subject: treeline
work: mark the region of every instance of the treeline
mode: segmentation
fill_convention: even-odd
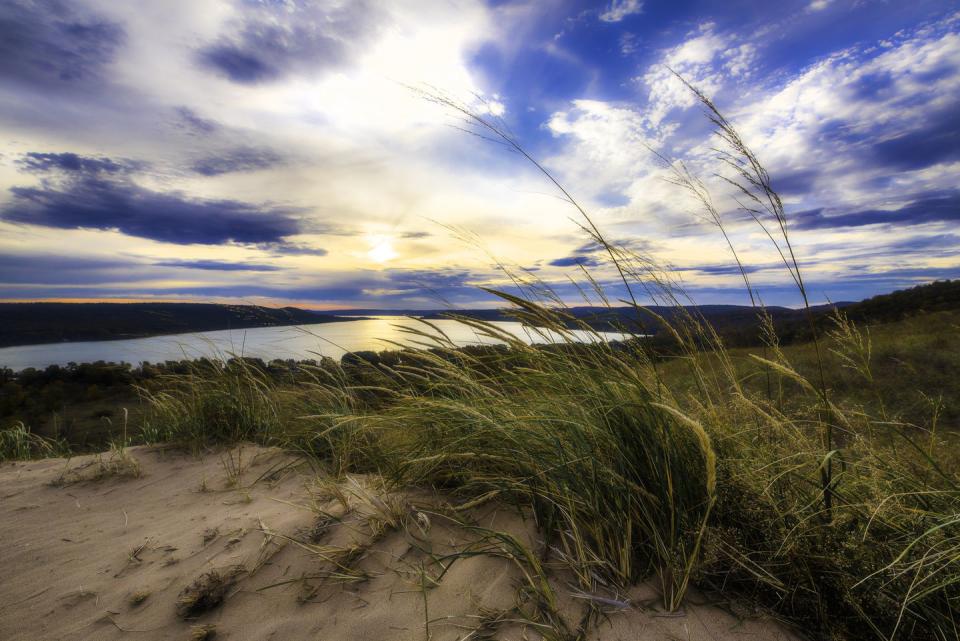
[[[833,320],[838,310],[856,324],[889,323],[922,314],[960,309],[960,280],[944,280],[872,297],[856,303],[842,303],[822,305],[811,308],[811,320],[804,310],[779,307],[769,307],[765,309],[774,333],[781,345],[797,344],[812,340],[814,329],[821,335],[834,326]],[[727,347],[751,347],[761,345],[768,333],[762,324],[760,311],[751,307],[735,306],[691,306],[669,308],[653,307],[643,313],[624,307],[607,310],[597,308],[589,314],[578,314],[577,318],[586,319],[592,327],[603,330],[625,328],[630,331],[647,333],[653,336],[652,347],[670,352],[674,341],[669,333],[664,331],[667,324],[674,327],[685,318],[700,322],[713,328]]]
[[[0,347],[70,341],[112,340],[181,333],[320,323],[351,320],[292,307],[275,308],[247,305],[228,305],[193,303],[0,303]]]

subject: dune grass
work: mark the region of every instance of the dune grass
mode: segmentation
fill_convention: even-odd
[[[46,437],[33,433],[22,421],[8,428],[0,430],[0,462],[14,460],[26,460],[38,458],[62,456],[68,450],[67,445],[61,440]]]
[[[730,352],[707,322],[679,306],[688,301],[682,289],[648,257],[606,240],[586,213],[547,171],[537,165],[579,211],[585,231],[604,251],[638,316],[633,339],[616,345],[565,313],[561,301],[531,275],[508,272],[520,294],[497,292],[519,320],[561,339],[556,345],[532,347],[486,322],[460,318],[478,333],[505,343],[509,350],[461,350],[428,321],[410,332],[409,348],[388,364],[337,364],[305,370],[295,384],[281,385],[249,362],[201,363],[192,374],[164,379],[159,388],[144,392],[153,407],[146,431],[150,439],[192,442],[251,440],[301,449],[334,473],[374,471],[395,484],[433,486],[461,500],[464,508],[495,499],[532,510],[552,560],[568,568],[581,592],[615,598],[633,583],[652,577],[660,588],[664,610],[677,610],[690,586],[751,599],[821,639],[957,639],[960,596],[960,481],[956,466],[958,446],[937,429],[935,402],[928,422],[890,412],[887,394],[912,382],[888,370],[879,371],[869,335],[840,316],[829,336],[818,335],[804,350],[780,348],[772,330],[759,353]],[[717,129],[733,184],[751,217],[773,244],[805,304],[808,297],[789,234],[788,217],[762,164],[708,99],[696,91]],[[656,303],[678,305],[678,315],[666,325],[677,346],[668,358],[653,351],[641,335],[646,311],[636,302],[641,292]],[[433,95],[436,100],[535,163],[506,130],[450,100]],[[733,245],[728,245],[763,322],[766,317]],[[684,169],[676,173],[677,185],[697,192],[703,186]],[[606,302],[603,288],[586,272],[584,291]],[[838,402],[836,390],[863,390],[856,404]],[[570,327],[591,333],[595,341],[584,345]],[[725,223],[713,209],[713,220],[723,231]]]

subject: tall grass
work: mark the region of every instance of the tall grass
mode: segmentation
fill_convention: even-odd
[[[148,394],[155,410],[151,424],[156,433],[195,441],[245,439],[288,444],[329,463],[334,471],[376,471],[395,483],[435,486],[462,500],[461,508],[496,499],[530,508],[538,521],[550,559],[567,567],[584,593],[618,593],[637,581],[654,577],[667,610],[678,609],[690,585],[753,599],[823,639],[957,639],[960,596],[960,483],[953,460],[958,452],[919,427],[890,420],[881,395],[866,407],[851,409],[835,403],[823,366],[828,354],[847,364],[846,375],[869,384],[875,379],[868,336],[841,317],[830,337],[814,335],[814,375],[804,375],[780,348],[759,299],[754,299],[769,342],[763,354],[752,357],[769,382],[760,393],[748,384],[711,325],[684,305],[690,298],[654,260],[609,241],[569,193],[499,125],[443,96],[431,97],[534,163],[579,211],[585,232],[604,250],[638,317],[631,340],[614,344],[569,313],[547,285],[522,272],[507,271],[520,294],[497,292],[518,320],[560,342],[534,348],[490,323],[459,318],[479,334],[505,343],[509,350],[461,350],[428,320],[409,332],[409,349],[388,364],[358,364],[352,373],[330,364],[305,374],[295,385],[282,386],[253,364],[207,365]],[[790,236],[787,215],[766,171],[732,126],[706,97],[695,89],[725,146],[721,161],[735,172],[730,181],[753,219],[768,236],[808,308],[810,304]],[[654,313],[638,304],[640,292],[655,303],[675,305],[675,315],[657,319],[676,344],[670,355],[655,353],[641,334]],[[584,293],[612,305],[597,280],[585,272]],[[699,190],[703,185],[683,169],[680,185]],[[716,218],[737,264],[741,262],[718,214]],[[572,329],[589,333],[595,341],[585,345]],[[681,370],[683,386],[670,376]],[[742,264],[745,286],[754,293]]]
[[[15,460],[25,460],[38,458],[62,456],[68,453],[69,449],[65,442],[58,439],[46,437],[33,433],[24,423],[20,422],[10,427],[0,430],[0,462]]]

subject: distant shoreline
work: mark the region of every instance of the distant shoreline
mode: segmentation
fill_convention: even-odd
[[[292,307],[270,308],[251,305],[228,305],[197,303],[0,303],[0,348],[91,342],[116,341],[194,333],[274,327],[323,324],[334,322],[350,322],[362,318],[320,313]]]
[[[51,345],[58,345],[82,343],[108,342],[174,336],[186,334],[201,334],[207,332],[272,328],[277,327],[290,327],[325,324],[337,322],[347,322],[371,319],[367,317],[351,317],[338,317],[308,322],[282,323],[267,325],[251,325],[197,329],[193,330],[183,330],[143,334],[119,335],[111,337],[82,339],[66,339],[58,341],[36,342],[18,343],[14,344],[0,343],[0,349],[18,347],[37,347]]]

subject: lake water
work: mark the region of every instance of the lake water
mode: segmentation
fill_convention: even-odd
[[[299,326],[271,327],[191,333],[122,340],[70,342],[0,348],[0,365],[16,371],[31,367],[39,369],[52,364],[65,365],[71,362],[79,363],[100,361],[129,363],[137,365],[145,361],[158,362],[206,357],[243,356],[260,358],[266,361],[274,359],[318,359],[321,355],[338,359],[346,352],[369,350],[376,351],[396,348],[390,341],[408,344],[412,338],[402,327],[428,329],[423,323],[403,317],[375,317],[370,319]],[[473,328],[452,320],[437,320],[429,322],[442,330],[458,346],[474,344],[494,344],[499,342],[478,334]],[[529,343],[553,342],[559,338],[525,327],[519,322],[494,322],[495,326]],[[579,340],[597,340],[585,332],[575,332]],[[620,334],[606,333],[603,337],[609,341],[621,338]]]

